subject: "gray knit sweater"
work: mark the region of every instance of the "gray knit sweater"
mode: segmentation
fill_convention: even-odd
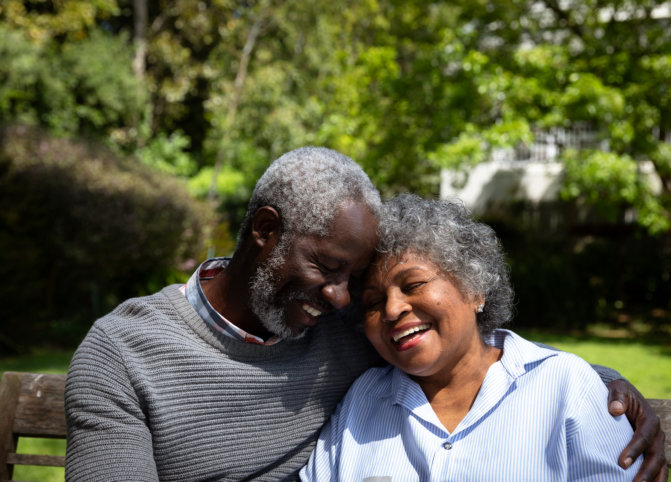
[[[75,354],[68,373],[65,396],[68,433],[66,479],[71,481],[144,480],[274,480],[293,479],[307,460],[321,428],[353,380],[371,364],[370,351],[363,337],[349,329],[337,319],[314,326],[303,339],[264,346],[244,343],[218,335],[207,326],[175,286],[168,286],[155,295],[129,300],[95,323]]]

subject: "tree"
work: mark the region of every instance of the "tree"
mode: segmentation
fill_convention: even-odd
[[[607,216],[614,217],[624,207],[636,208],[638,223],[652,233],[668,231],[671,227],[671,93],[668,88],[671,77],[671,17],[658,15],[660,4],[645,1],[625,2],[596,1],[560,3],[552,0],[537,2],[492,2],[488,9],[494,16],[473,14],[472,25],[476,33],[468,47],[481,58],[480,74],[475,80],[478,95],[492,108],[486,117],[471,116],[468,128],[459,136],[440,146],[431,154],[436,163],[459,168],[469,156],[482,159],[491,148],[528,141],[532,128],[566,127],[578,123],[589,125],[598,132],[607,151],[594,147],[565,152],[562,159],[565,165],[565,198],[582,198],[600,207]],[[642,161],[650,161],[661,182],[658,195],[641,168]]]
[[[45,126],[61,134],[70,135],[86,135],[105,139],[125,137],[130,130],[137,129],[147,99],[143,84],[133,77],[126,37],[113,36],[97,25],[117,12],[116,2],[109,0],[94,2],[67,1],[55,3],[45,1],[23,2],[8,0],[0,9],[0,55],[3,60],[0,70],[0,119],[4,122],[17,121]]]

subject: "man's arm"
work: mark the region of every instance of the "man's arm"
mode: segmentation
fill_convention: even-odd
[[[669,474],[664,451],[665,434],[661,427],[659,418],[639,391],[625,379],[619,378],[608,383],[609,396],[608,400],[609,412],[614,416],[625,414],[635,431],[632,439],[621,453],[618,462],[621,467],[626,468],[642,453],[644,457],[644,461],[634,481],[643,481],[666,482]]]
[[[137,397],[129,381],[125,365],[114,344],[104,332],[94,326],[73,357],[66,382],[65,403],[68,438],[66,460],[66,481],[111,480],[134,480],[159,481],[153,456],[152,439]]]

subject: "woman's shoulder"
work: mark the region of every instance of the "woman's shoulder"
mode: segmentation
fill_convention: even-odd
[[[343,408],[348,410],[355,406],[361,406],[366,405],[375,406],[380,403],[381,399],[389,398],[392,392],[394,367],[390,365],[370,368],[360,375],[352,384],[342,402]]]
[[[368,369],[357,378],[350,389],[350,391],[354,391],[363,394],[373,395],[380,394],[389,393],[393,378],[394,367],[391,364],[379,367],[373,367]]]
[[[507,359],[508,365],[515,365],[520,373],[539,372],[544,372],[546,376],[550,373],[554,376],[565,380],[570,379],[591,380],[599,377],[589,364],[577,355],[559,350],[553,347],[529,340],[509,330],[497,330],[499,337],[503,338],[504,357]]]

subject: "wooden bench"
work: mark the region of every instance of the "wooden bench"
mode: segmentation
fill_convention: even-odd
[[[661,422],[661,426],[665,433],[665,454],[667,465],[670,469],[671,474],[671,399],[647,399],[652,408],[659,417]]]
[[[63,467],[65,462],[65,456],[29,454],[17,454],[17,448],[19,437],[57,438],[66,439],[64,404],[65,375],[11,372],[5,372],[0,382],[0,481],[12,479],[14,465],[48,466]]]
[[[63,397],[65,381],[65,375],[58,375],[12,372],[5,372],[0,383],[0,480],[11,480],[14,465],[64,466],[65,456],[26,454],[17,454],[16,449],[19,437],[61,438],[65,440],[66,434]],[[650,404],[660,418],[666,437],[665,450],[667,462],[671,465],[671,399],[648,399]]]

